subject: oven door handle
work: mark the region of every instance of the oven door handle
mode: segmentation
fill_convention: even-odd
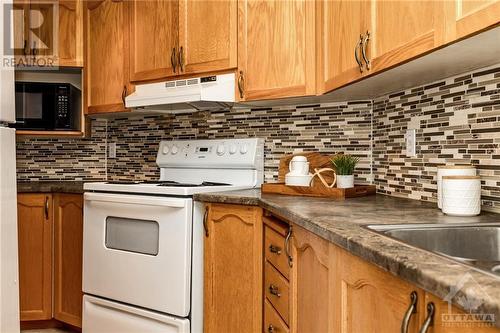
[[[185,200],[178,200],[165,198],[149,197],[133,196],[119,195],[115,195],[92,193],[85,193],[84,197],[85,201],[106,202],[113,203],[134,204],[141,205],[158,206],[176,208],[185,208]]]

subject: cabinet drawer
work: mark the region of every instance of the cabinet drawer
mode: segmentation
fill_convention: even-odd
[[[265,248],[265,256],[266,260],[270,262],[277,269],[289,280],[289,271],[290,269],[285,251],[285,237],[271,228],[265,225],[265,240],[264,244]]]
[[[288,333],[289,331],[287,326],[273,307],[268,300],[265,300],[264,311],[264,333]]]
[[[289,286],[288,282],[270,263],[266,261],[265,264],[265,280],[264,284],[265,292],[266,297],[278,312],[283,319],[288,325],[289,321]]]

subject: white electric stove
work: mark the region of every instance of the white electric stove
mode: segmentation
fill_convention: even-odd
[[[259,139],[229,139],[225,140],[165,141],[160,143],[157,161],[160,171],[160,179],[156,181],[114,181],[85,184],[83,289],[84,293],[83,333],[121,332],[125,333],[154,332],[203,332],[203,204],[193,201],[192,194],[259,187],[263,180],[263,141]]]

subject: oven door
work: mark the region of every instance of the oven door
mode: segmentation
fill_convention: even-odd
[[[186,198],[94,193],[86,193],[84,209],[83,281],[83,289],[86,293],[182,317],[188,316],[190,309],[192,220],[192,199]]]

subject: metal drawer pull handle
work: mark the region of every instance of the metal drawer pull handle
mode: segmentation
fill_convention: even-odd
[[[244,97],[244,76],[243,71],[241,71],[239,72],[238,83],[238,88],[240,96],[240,99],[243,99]]]
[[[45,219],[48,220],[49,218],[49,198],[47,197],[45,197],[44,211]]]
[[[279,291],[278,287],[272,284],[269,287],[269,292],[273,295],[279,297],[281,297],[281,295]]]
[[[434,303],[431,302],[427,304],[427,316],[419,332],[420,333],[426,333],[431,324],[433,320],[435,309]]]
[[[271,244],[269,247],[270,252],[279,255],[281,254],[281,248],[277,246]]]
[[[411,299],[410,305],[407,310],[403,318],[402,324],[401,327],[401,333],[408,333],[409,324],[411,317],[415,312],[416,314],[416,307],[418,299],[418,294],[414,291],[412,291],[410,295],[410,301]]]
[[[293,266],[293,257],[291,256],[289,247],[290,245],[290,240],[292,232],[292,228],[290,225],[285,241],[285,252],[288,259],[289,268]]]
[[[173,47],[171,55],[171,66],[172,64],[173,73],[176,73],[177,61],[177,56],[176,47]]]
[[[267,333],[275,333],[276,331],[276,330],[272,324],[271,323],[268,327],[267,331],[269,332]]]
[[[371,32],[367,31],[362,43],[363,45],[361,49],[362,51],[362,57],[366,64],[366,69],[369,70],[370,70],[370,60],[368,59],[366,54],[367,48],[368,43],[370,39],[370,33]]]
[[[361,74],[362,72],[363,74],[363,65],[360,59],[358,54],[363,42],[363,35],[360,35],[360,37],[358,42],[356,45],[354,54],[356,62],[358,65]]]
[[[209,236],[208,223],[208,214],[209,208],[207,207],[204,214],[203,223],[204,228],[205,232],[205,236],[207,237]]]

